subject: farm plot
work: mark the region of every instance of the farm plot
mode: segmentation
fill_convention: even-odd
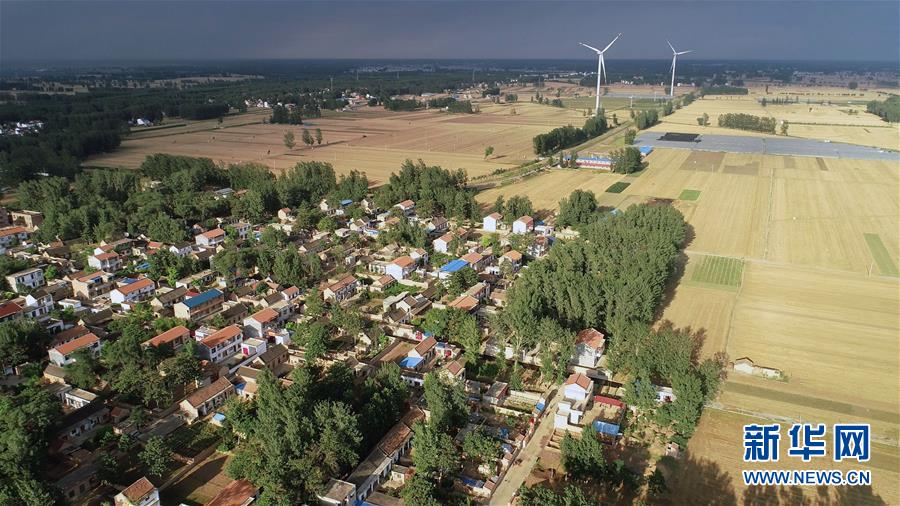
[[[584,169],[567,170],[563,169],[555,169],[512,184],[487,190],[478,194],[475,199],[480,203],[486,205],[492,204],[500,194],[507,198],[513,195],[524,195],[529,197],[536,209],[549,210],[558,210],[560,200],[569,196],[574,189],[589,190],[598,196],[602,194],[613,184],[621,180],[624,176],[620,174],[615,174]],[[606,194],[613,198],[621,195]],[[617,198],[616,203],[620,202],[623,198]],[[616,205],[602,203],[600,205]]]
[[[897,338],[900,327],[900,291],[896,280],[871,277],[855,273],[749,261],[745,264],[743,281],[735,307],[726,351],[731,358],[748,357],[759,365],[782,370],[788,379],[787,383],[762,379],[752,382],[761,388],[751,391],[726,389],[720,400],[725,404],[794,418],[813,419],[823,423],[854,421],[870,423],[878,434],[896,439],[900,434],[900,389],[896,374],[900,366],[900,342]],[[728,381],[747,383],[752,379],[732,374]],[[783,394],[799,395],[808,399],[805,406]],[[838,403],[830,409],[827,402]]]
[[[511,168],[533,158],[532,137],[564,124],[582,124],[585,118],[580,112],[529,103],[503,104],[482,103],[480,115],[449,114],[436,111],[419,111],[407,113],[391,113],[378,108],[366,108],[352,112],[326,114],[323,118],[309,118],[302,126],[262,124],[263,114],[258,112],[228,117],[220,128],[214,123],[187,126],[136,134],[114,152],[89,159],[85,165],[137,168],[147,155],[159,152],[191,156],[203,156],[222,163],[253,161],[265,164],[278,171],[290,168],[300,161],[315,160],[332,163],[339,174],[361,169],[376,184],[383,182],[407,159],[418,159],[450,169],[465,168],[471,177],[487,174],[499,168]],[[292,130],[298,140],[303,129],[321,129],[324,139],[322,145],[306,146],[301,143],[289,150],[283,143],[283,133]],[[484,154],[486,146],[494,146],[494,154],[486,160]]]
[[[698,257],[698,265],[694,268],[690,278],[691,282],[709,285],[715,285],[726,288],[738,288],[741,282],[743,263],[740,259],[716,256],[703,255]]]
[[[786,427],[782,424],[779,452],[781,459],[778,463],[750,464],[743,462],[743,425],[767,421],[745,415],[707,408],[702,416],[696,432],[689,443],[685,458],[665,467],[670,470],[668,484],[672,492],[670,496],[673,504],[741,504],[750,505],[773,504],[791,505],[814,504],[848,504],[870,506],[899,503],[900,499],[900,451],[895,447],[876,443],[872,445],[871,461],[864,463],[849,461],[836,463],[830,458],[821,458],[805,463],[799,458],[785,457],[791,441],[786,435]],[[785,488],[765,487],[746,487],[740,472],[748,469],[835,469],[845,471],[852,469],[866,469],[872,472],[872,487],[832,487],[824,488],[802,487]]]

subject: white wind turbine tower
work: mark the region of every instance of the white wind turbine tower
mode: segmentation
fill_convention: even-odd
[[[602,50],[600,50],[583,43],[578,43],[581,45],[594,51],[598,56],[598,69],[597,74],[598,74],[596,87],[595,114],[599,114],[600,108],[600,94],[601,74],[604,80],[606,80],[606,72],[605,67],[604,54],[622,34],[620,33]]]
[[[679,52],[675,50],[671,43],[667,40],[668,45],[672,50],[673,54],[672,67],[671,65],[672,74],[670,90],[670,97],[674,97],[674,85],[676,64],[677,56],[693,52],[693,50],[688,50]]]

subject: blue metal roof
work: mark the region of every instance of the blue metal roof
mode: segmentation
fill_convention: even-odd
[[[413,369],[423,362],[424,359],[420,357],[406,357],[401,360],[399,364],[402,368]]]
[[[468,266],[469,262],[465,260],[461,259],[456,259],[446,264],[440,268],[440,272],[447,272],[452,273],[460,270]]]
[[[642,146],[638,148],[642,155],[646,155],[652,152],[654,147],[650,146]]]
[[[184,300],[183,303],[189,308],[194,308],[215,298],[224,294],[217,289],[212,289],[195,296]]]
[[[222,413],[216,412],[212,418],[212,419],[218,422],[221,422],[225,420],[226,418],[224,414]]]
[[[618,436],[620,429],[619,425],[605,422],[599,420],[595,420],[592,425],[595,431],[601,433],[613,436]]]
[[[345,200],[341,200],[340,203],[342,206],[346,206],[352,204],[354,200],[350,199],[343,199]]]

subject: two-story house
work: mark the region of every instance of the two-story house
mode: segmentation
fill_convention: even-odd
[[[225,229],[217,228],[202,233],[195,236],[196,245],[206,248],[213,248],[225,241],[226,235]]]
[[[395,259],[386,266],[385,272],[398,280],[407,278],[416,268],[416,263],[410,256],[406,255]]]
[[[88,257],[88,265],[95,269],[110,272],[115,272],[121,269],[122,265],[122,257],[115,251],[110,251],[92,255]]]
[[[231,382],[221,376],[220,378],[208,385],[195,391],[180,403],[179,407],[185,419],[191,424],[198,419],[206,416],[225,403],[227,399],[235,395],[235,389]]]
[[[10,287],[10,288],[19,293],[45,285],[45,278],[41,269],[35,268],[31,268],[14,273],[6,276],[6,280]]]
[[[534,219],[531,217],[526,215],[519,218],[513,222],[512,227],[512,233],[517,234],[525,234],[533,231],[534,227]]]
[[[173,306],[175,317],[193,322],[198,321],[221,310],[224,299],[224,293],[217,289],[210,289],[193,297],[187,298]]]
[[[206,337],[199,342],[198,351],[200,357],[215,363],[220,363],[228,359],[240,351],[240,346],[244,336],[241,327],[237,325],[231,325],[220,330]]]
[[[276,324],[278,319],[278,312],[271,308],[265,308],[244,319],[243,323],[245,332],[248,337],[258,338],[266,335],[266,332]]]
[[[326,287],[323,291],[323,298],[327,300],[330,299],[340,302],[353,296],[356,292],[359,282],[353,275],[348,275],[338,281]]]
[[[588,368],[595,368],[603,354],[605,349],[605,336],[600,332],[593,328],[589,328],[581,331],[577,334],[575,352],[572,362],[575,365]]]
[[[109,292],[114,286],[114,276],[106,272],[98,271],[96,272],[82,274],[72,278],[71,283],[74,296],[83,300],[92,300]]]
[[[24,228],[20,226],[11,226],[0,229],[0,248],[6,249],[14,245],[22,243],[28,239],[28,231]]]
[[[156,286],[152,279],[146,278],[141,278],[130,283],[121,285],[110,291],[110,301],[113,303],[122,304],[138,302],[146,299],[152,296],[155,292]]]
[[[98,356],[101,349],[101,340],[92,332],[50,349],[48,353],[49,360],[54,364],[61,367],[68,365],[76,361],[73,355],[80,350],[87,350],[94,356]]]
[[[152,346],[157,347],[165,345],[171,346],[173,350],[178,351],[191,337],[190,330],[184,326],[176,326],[144,342],[142,346]]]

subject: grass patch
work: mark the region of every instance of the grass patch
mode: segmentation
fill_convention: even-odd
[[[680,194],[678,198],[679,200],[690,201],[694,201],[698,200],[701,192],[697,190],[684,189]]]
[[[209,423],[205,422],[180,427],[167,438],[168,442],[173,450],[187,457],[194,457],[202,451],[220,440],[219,428]]]
[[[741,284],[743,261],[739,259],[716,256],[702,256],[691,277],[692,282],[724,286],[734,288],[738,288]]]
[[[604,191],[610,193],[620,193],[630,186],[630,183],[620,181],[613,184]]]
[[[893,261],[888,251],[884,245],[879,235],[867,233],[863,234],[867,245],[882,275],[896,277],[900,277],[900,273]]]

